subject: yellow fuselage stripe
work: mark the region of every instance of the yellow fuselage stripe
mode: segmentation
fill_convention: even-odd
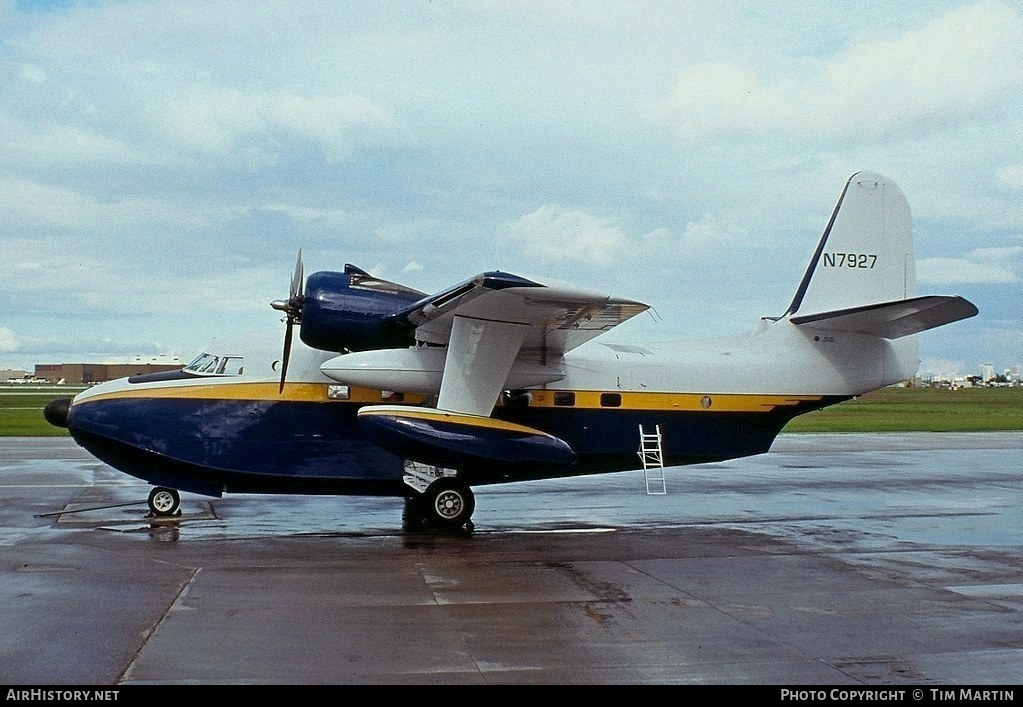
[[[574,402],[570,405],[556,404],[554,395],[572,391],[535,390],[530,392],[531,396],[530,407],[540,407],[544,408],[559,407],[583,409],[616,409],[670,411],[767,412],[779,407],[795,406],[801,403],[819,401],[823,397],[819,395],[727,394],[626,391],[574,391]],[[601,405],[601,397],[608,395],[620,396],[621,405]]]
[[[789,407],[821,400],[821,395],[717,394],[628,391],[580,391],[530,390],[529,408],[546,408],[624,410],[715,412],[769,412],[780,407]],[[399,402],[384,396],[383,391],[350,386],[347,399],[332,399],[327,392],[332,384],[306,383],[290,383],[285,385],[283,393],[279,393],[279,384],[272,382],[251,382],[247,383],[145,386],[135,387],[87,397],[80,402],[87,403],[104,400],[133,398],[261,401],[378,404]],[[401,402],[412,405],[422,404],[427,396],[419,394],[405,394]],[[601,405],[602,395],[620,396],[621,405]],[[555,395],[573,394],[574,402],[568,405],[555,403]]]
[[[360,417],[369,416],[396,417],[429,421],[435,421],[459,425],[547,436],[544,432],[525,426],[490,417],[467,415],[428,408],[403,410],[388,409],[379,411],[372,408],[364,408],[359,412]]]
[[[185,385],[181,386],[148,386],[109,392],[88,397],[81,402],[117,399],[140,398],[169,399],[237,400],[295,402],[317,402],[328,403],[345,402],[365,404],[395,402],[383,397],[383,391],[350,386],[348,398],[342,399],[329,398],[329,388],[336,384],[287,383],[281,393],[279,383],[250,382],[245,383]],[[402,402],[413,404],[422,403],[426,396],[416,394],[405,394]]]

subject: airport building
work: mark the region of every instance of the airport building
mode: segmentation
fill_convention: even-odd
[[[55,383],[62,382],[69,385],[89,385],[136,375],[181,369],[185,364],[178,356],[134,356],[124,362],[36,364],[34,374],[36,379]]]

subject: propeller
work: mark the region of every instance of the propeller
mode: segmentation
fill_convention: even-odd
[[[293,326],[301,323],[301,312],[304,299],[304,278],[301,248],[298,253],[295,270],[290,286],[288,300],[276,300],[271,302],[271,307],[285,313],[286,328],[281,368],[281,376],[279,394],[283,392],[291,350],[293,335]]]

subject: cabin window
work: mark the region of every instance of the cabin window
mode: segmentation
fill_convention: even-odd
[[[603,407],[620,407],[622,403],[622,397],[620,393],[602,393],[600,397],[600,405]]]
[[[575,402],[575,392],[554,392],[554,406],[574,406]]]
[[[335,400],[350,400],[350,387],[347,385],[328,385],[328,399]]]
[[[517,390],[515,391],[508,390],[503,391],[501,400],[503,405],[511,407],[529,407],[532,400],[532,394],[524,390]]]

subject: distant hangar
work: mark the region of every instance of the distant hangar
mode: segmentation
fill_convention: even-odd
[[[185,364],[179,357],[162,355],[149,357],[141,356],[133,356],[126,362],[86,363],[35,364],[34,374],[36,379],[43,379],[52,383],[63,382],[69,385],[88,385],[140,374],[154,373],[181,369]]]

